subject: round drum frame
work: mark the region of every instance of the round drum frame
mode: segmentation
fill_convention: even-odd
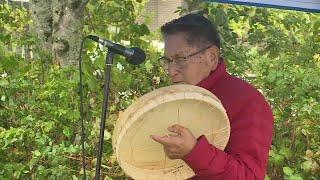
[[[167,127],[174,124],[179,124],[190,129],[197,139],[201,135],[205,135],[209,142],[222,150],[226,147],[230,134],[230,124],[226,112],[219,99],[209,91],[200,87],[189,85],[179,84],[160,88],[144,95],[127,108],[124,112],[120,114],[114,130],[112,142],[114,150],[119,164],[127,175],[135,179],[188,179],[195,175],[189,166],[181,160],[172,160],[165,156],[162,145],[152,140],[149,135],[164,135],[168,134]]]

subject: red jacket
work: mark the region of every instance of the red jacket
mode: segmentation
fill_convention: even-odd
[[[264,179],[266,172],[268,153],[271,145],[273,124],[274,121],[271,109],[269,105],[261,94],[253,87],[246,82],[227,73],[224,62],[220,61],[216,70],[197,85],[210,91],[220,99],[226,111],[230,121],[231,129],[230,139],[225,150],[221,151],[214,146],[209,144],[205,136],[200,136],[196,145],[192,151],[187,155],[183,159],[193,170],[197,175],[192,179],[201,180],[222,179],[227,180],[243,180]]]

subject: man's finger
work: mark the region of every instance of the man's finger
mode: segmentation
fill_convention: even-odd
[[[169,127],[168,128],[169,131],[172,132],[179,134],[182,134],[185,130],[186,128],[178,124],[174,124],[176,125],[173,125]]]
[[[151,135],[150,137],[155,141],[163,145],[168,145],[172,144],[172,139],[168,136],[163,136],[163,137],[155,135]]]

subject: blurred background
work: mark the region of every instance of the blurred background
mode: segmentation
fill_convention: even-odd
[[[275,118],[275,128],[272,146],[269,156],[268,174],[265,179],[288,179],[292,180],[309,179],[320,180],[320,14],[267,8],[204,2],[197,0],[69,0],[63,1],[41,0],[1,0],[0,5],[0,179],[82,179],[83,171],[81,163],[79,97],[79,78],[78,63],[81,39],[87,35],[94,34],[124,45],[140,47],[146,51],[147,59],[143,64],[136,66],[128,64],[123,57],[116,56],[112,70],[112,79],[109,106],[109,116],[106,127],[102,169],[104,179],[129,179],[117,164],[111,144],[112,132],[119,113],[124,110],[140,96],[155,89],[169,84],[167,75],[157,60],[163,53],[163,44],[159,28],[166,22],[190,12],[198,12],[205,15],[217,25],[221,35],[222,45],[222,55],[226,60],[229,72],[248,81],[261,91],[271,104]],[[93,179],[95,170],[99,125],[102,105],[104,68],[106,49],[89,40],[84,43],[83,57],[84,65],[84,78],[86,142],[86,155],[88,179]]]

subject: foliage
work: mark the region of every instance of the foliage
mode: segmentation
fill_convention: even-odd
[[[43,54],[37,47],[37,38],[24,29],[32,27],[32,22],[25,9],[4,4],[0,7],[1,29],[0,50],[1,54],[0,69],[0,108],[0,179],[80,179],[84,171],[81,168],[80,143],[79,101],[79,74],[76,68],[72,67],[63,69],[51,63],[50,57]],[[167,83],[163,70],[155,63],[160,52],[157,48],[151,45],[151,35],[146,25],[137,21],[139,17],[138,11],[143,7],[144,2],[124,1],[92,1],[87,5],[84,34],[94,34],[111,39],[117,42],[141,47],[147,51],[147,62],[137,67],[127,64],[123,58],[116,56],[114,60],[115,64],[112,70],[112,79],[110,100],[109,117],[105,134],[105,142],[103,158],[103,166],[104,176],[123,177],[123,172],[119,168],[112,156],[111,137],[114,122],[117,118],[118,113],[132,103],[134,99],[149,91],[160,86],[159,78],[161,74],[161,83]],[[105,49],[85,40],[84,67],[84,75],[85,113],[87,166],[89,179],[93,178],[95,167],[95,157],[102,103]],[[16,50],[11,47],[15,46],[20,47],[28,42],[30,47],[34,47],[35,58],[31,59],[21,55],[21,50]],[[111,19],[108,14],[115,14]]]
[[[272,105],[275,117],[275,132],[269,159],[268,178],[275,179],[319,179],[320,145],[320,104],[320,18],[318,14],[211,3],[204,3],[197,6],[211,19],[215,21],[222,35],[222,56],[226,58],[230,72],[249,81],[262,91]],[[37,47],[37,38],[28,29],[32,29],[32,21],[25,9],[2,3],[0,7],[0,144],[0,179],[78,179],[82,177],[80,146],[79,97],[79,72],[75,67],[61,68],[51,63],[51,58],[42,54],[41,47]],[[124,174],[116,163],[111,146],[111,134],[118,114],[143,94],[168,83],[164,70],[158,66],[157,59],[163,51],[152,44],[159,38],[157,32],[151,32],[141,20],[143,16],[142,11],[146,1],[124,0],[105,1],[91,0],[85,11],[83,34],[95,34],[126,45],[142,47],[147,52],[147,62],[138,66],[129,65],[120,55],[115,57],[112,75],[109,115],[106,126],[103,159],[104,178],[124,179]],[[88,179],[92,179],[94,174],[96,147],[102,106],[104,67],[106,50],[96,44],[85,40],[84,67],[84,77],[86,144]],[[33,59],[24,52],[21,47],[32,48],[34,55]]]

